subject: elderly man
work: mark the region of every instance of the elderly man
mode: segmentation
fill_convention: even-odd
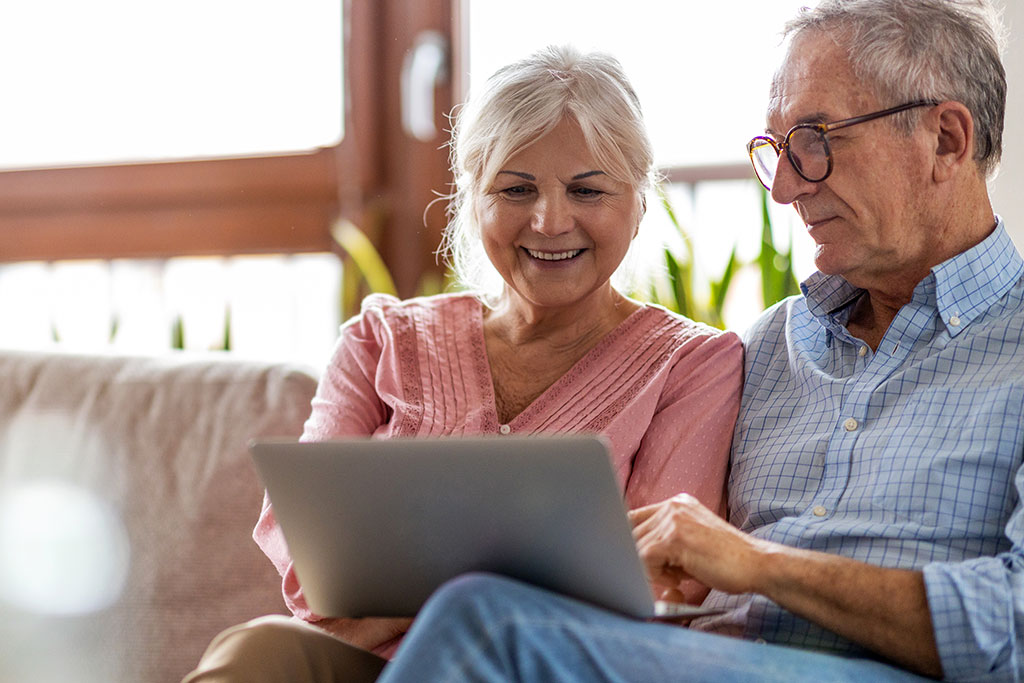
[[[1005,92],[996,18],[987,0],[826,0],[788,25],[789,51],[773,83],[765,133],[748,146],[758,176],[777,202],[794,204],[816,246],[817,272],[802,284],[803,294],[768,310],[747,335],[746,386],[733,446],[729,525],[686,494],[632,513],[638,546],[657,585],[669,589],[691,576],[713,588],[705,604],[726,610],[689,627],[632,621],[498,577],[472,575],[445,586],[428,604],[383,680],[581,680],[626,681],[681,680],[918,680],[921,675],[961,680],[1019,680],[1024,677],[1024,471],[1024,264],[990,205],[985,182],[999,160]]]

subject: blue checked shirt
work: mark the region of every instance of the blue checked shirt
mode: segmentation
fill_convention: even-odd
[[[947,679],[1024,680],[1024,470],[1024,264],[1000,222],[993,233],[977,246],[933,268],[895,318],[875,352],[844,329],[858,291],[841,278],[817,273],[802,284],[803,297],[792,297],[767,311],[747,334],[746,381],[734,442],[729,491],[731,521],[755,536],[806,549],[833,553],[880,566],[923,570],[939,652]],[[786,611],[760,595],[731,596],[713,591],[705,604],[735,608],[723,617],[702,620],[695,627],[854,656],[872,656],[853,643]]]

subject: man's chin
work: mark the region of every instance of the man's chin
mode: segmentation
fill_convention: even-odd
[[[834,248],[828,245],[818,245],[815,252],[813,262],[817,270],[826,275],[843,275],[846,265]]]

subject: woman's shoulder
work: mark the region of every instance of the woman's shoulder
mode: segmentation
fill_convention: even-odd
[[[706,343],[724,347],[741,347],[742,343],[738,334],[732,331],[720,329],[702,322],[695,321],[678,313],[669,310],[659,305],[647,303],[639,311],[644,317],[644,322],[651,332],[673,338],[680,342],[693,343]]]
[[[474,293],[456,292],[402,299],[390,294],[374,293],[367,296],[362,300],[360,316],[372,316],[386,320],[398,317],[407,317],[411,315],[454,315],[478,309],[480,305],[479,299]]]
[[[654,328],[648,335],[649,338],[660,338],[665,367],[674,379],[670,380],[677,389],[681,390],[711,378],[711,382],[724,391],[731,387],[736,389],[736,396],[738,401],[738,388],[742,379],[744,358],[744,347],[740,336],[734,331],[720,329],[657,306],[649,305],[645,308]]]
[[[441,329],[455,330],[474,325],[474,316],[480,316],[480,301],[471,293],[449,293],[405,299],[401,299],[391,294],[373,293],[363,299],[359,313],[349,318],[341,325],[340,332],[342,340],[349,344],[364,342],[381,347],[398,337],[409,339],[409,335],[420,335],[423,331]]]

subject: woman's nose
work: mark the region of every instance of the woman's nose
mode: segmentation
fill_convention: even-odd
[[[574,218],[567,199],[547,196],[539,199],[535,205],[531,224],[531,228],[538,233],[548,236],[554,236],[572,231],[574,227]]]

